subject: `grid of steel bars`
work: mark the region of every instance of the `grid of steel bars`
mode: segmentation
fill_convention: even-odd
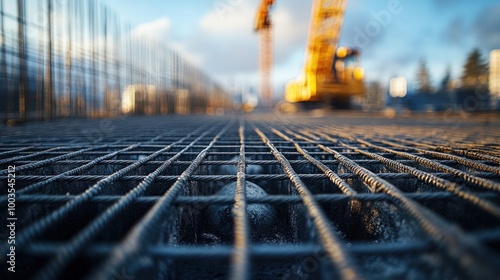
[[[73,117],[115,117],[123,114],[136,114],[157,115],[164,114],[215,113],[231,106],[231,100],[219,83],[160,40],[131,28],[129,23],[124,21],[102,0],[61,1],[57,0],[1,0],[0,5],[0,97],[3,101],[0,105],[1,118],[7,121],[44,120]]]
[[[97,120],[62,122],[5,129],[0,139],[0,181],[5,184],[8,165],[16,165],[16,203],[19,225],[16,238],[20,275],[42,279],[72,278],[103,279],[122,277],[165,279],[190,278],[275,279],[361,279],[442,278],[493,279],[498,273],[500,250],[500,148],[498,131],[469,126],[447,131],[432,124],[362,125],[324,119],[276,119],[272,117],[233,116],[208,118],[190,117],[155,118],[151,117],[117,119],[107,123]],[[214,205],[234,205],[231,223],[234,229],[229,240],[216,235],[206,217],[206,212]],[[278,214],[272,229],[267,231],[250,226],[252,219],[247,210],[255,204],[271,204]],[[246,182],[255,183],[268,193],[264,196],[246,195]],[[222,196],[217,193],[223,186],[236,181],[235,197]],[[8,248],[5,242],[0,244],[1,258],[5,258]],[[0,201],[3,210],[7,203],[7,196],[1,196]],[[100,134],[90,128],[101,127]]]

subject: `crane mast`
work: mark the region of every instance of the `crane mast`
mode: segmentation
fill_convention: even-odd
[[[254,29],[259,35],[259,49],[260,86],[260,92],[262,101],[264,105],[270,107],[272,104],[273,95],[271,77],[272,79],[273,55],[273,48],[272,25],[270,15],[270,7],[274,4],[275,0],[262,0],[257,13]]]

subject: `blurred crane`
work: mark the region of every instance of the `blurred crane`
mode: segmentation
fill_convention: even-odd
[[[273,62],[273,48],[272,25],[270,15],[270,7],[274,4],[275,0],[262,0],[259,7],[256,18],[254,29],[259,35],[259,42],[260,54],[259,58],[260,76],[260,92],[262,101],[265,106],[272,106],[272,82],[271,82]]]
[[[363,80],[364,74],[359,62],[359,51],[345,47],[338,47],[338,45],[348,0],[313,0],[312,9],[304,66],[302,72],[297,79],[288,83],[285,94],[286,101],[291,103],[316,102],[323,104],[330,104],[335,107],[344,108],[349,107],[351,96],[363,94],[364,90]],[[271,24],[269,8],[275,2],[270,0],[262,0],[257,15],[255,29],[260,35],[260,52],[261,92],[265,98],[270,96],[270,75],[272,67],[272,51]]]

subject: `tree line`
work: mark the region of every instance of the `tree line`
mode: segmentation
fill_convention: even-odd
[[[487,88],[488,80],[488,62],[483,59],[480,50],[476,48],[471,51],[467,57],[466,61],[463,66],[460,78],[460,85],[457,89],[464,91],[473,91],[480,87],[483,88]],[[427,65],[426,60],[422,58],[419,62],[416,78],[417,83],[416,88],[417,93],[428,94],[438,92],[447,92],[457,87],[452,84],[451,73],[451,67],[447,66],[444,76],[436,89],[432,86],[430,74]]]

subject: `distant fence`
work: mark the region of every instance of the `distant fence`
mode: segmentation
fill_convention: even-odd
[[[164,43],[145,38],[138,39],[131,36],[131,27],[120,20],[119,16],[99,0],[64,1],[60,0],[0,0],[0,112],[4,112],[4,119],[46,119],[69,117],[106,117],[119,115],[124,113],[135,114],[161,114],[220,113],[231,105],[230,99],[221,86],[204,73],[168,47]]]

